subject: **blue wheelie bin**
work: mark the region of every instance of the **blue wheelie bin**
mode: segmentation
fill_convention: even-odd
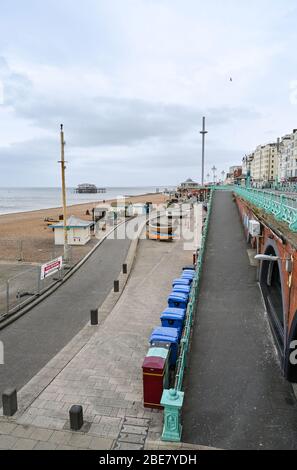
[[[169,328],[176,328],[178,331],[179,337],[179,341],[180,341],[182,334],[185,316],[185,310],[183,309],[177,309],[169,308],[165,310],[161,314],[160,318],[162,326],[162,327]]]
[[[188,296],[189,297],[191,289],[191,287],[190,286],[186,286],[177,284],[173,289],[172,293],[173,292],[182,293]]]
[[[188,296],[182,293],[172,292],[168,298],[168,307],[173,308],[179,308],[186,309],[187,307],[188,300]]]
[[[152,334],[150,338],[150,342],[151,346],[155,347],[156,346],[160,347],[164,343],[170,343],[171,347],[170,348],[171,352],[170,357],[170,365],[175,366],[177,360],[178,354],[179,338],[179,334],[178,329],[174,328],[159,327],[154,329]]]
[[[195,272],[193,271],[192,273],[188,271],[184,271],[181,276],[182,279],[187,279],[192,283],[195,276]]]
[[[190,266],[185,266],[183,269],[183,271],[187,270],[186,271],[190,270],[191,271],[195,271],[195,266],[193,265],[188,265]]]
[[[183,278],[177,278],[179,279],[175,279],[172,284],[172,287],[175,287],[175,285],[181,285],[190,286],[191,283],[189,279]]]
[[[187,275],[191,276],[193,279],[195,276],[195,271],[191,270],[183,270],[182,275],[182,276]]]

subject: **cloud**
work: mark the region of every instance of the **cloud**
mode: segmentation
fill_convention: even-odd
[[[0,75],[4,101],[0,108],[0,159],[2,167],[10,171],[10,176],[0,174],[0,182],[25,172],[28,183],[39,174],[51,183],[59,153],[59,124],[64,122],[67,145],[67,155],[70,161],[69,176],[74,181],[83,176],[87,181],[96,172],[96,168],[104,169],[105,184],[112,184],[115,178],[125,178],[126,182],[161,179],[187,177],[199,173],[201,145],[201,116],[207,116],[207,161],[227,171],[227,165],[239,163],[243,154],[268,138],[267,129],[280,129],[279,135],[296,126],[296,108],[290,100],[290,83],[295,80],[296,6],[294,1],[288,0],[281,10],[276,0],[252,0],[247,4],[230,0],[221,4],[213,0],[206,3],[189,0],[182,2],[175,0],[85,0],[84,9],[69,0],[44,0],[40,6],[35,0],[13,0],[2,7],[0,22]]]

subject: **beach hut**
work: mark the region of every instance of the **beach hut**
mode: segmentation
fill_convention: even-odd
[[[130,217],[132,216],[132,204],[130,203],[125,203],[118,201],[111,204],[111,211],[117,214],[117,216]]]
[[[144,203],[136,203],[132,205],[132,213],[135,217],[136,216],[146,215],[147,211],[147,205]]]
[[[90,241],[91,237],[91,227],[93,224],[93,222],[82,220],[72,215],[67,221],[68,233],[68,245],[86,245]],[[55,245],[64,245],[64,225],[63,221],[49,227],[54,230],[55,238]]]

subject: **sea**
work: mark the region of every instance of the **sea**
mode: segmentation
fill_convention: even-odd
[[[31,211],[41,209],[61,207],[62,203],[61,188],[27,188],[0,188],[0,214],[6,214]],[[119,197],[140,195],[144,194],[162,192],[167,189],[172,192],[176,187],[165,187],[150,186],[146,187],[112,187],[106,188],[106,193],[88,194],[77,194],[74,188],[67,188],[67,205],[74,205],[83,203],[107,200]]]

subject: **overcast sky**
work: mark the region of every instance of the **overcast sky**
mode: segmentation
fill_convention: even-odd
[[[243,2],[235,0],[85,0],[0,0],[0,186],[58,186],[60,182],[59,165],[59,125],[64,122],[66,138],[67,185],[88,182],[106,186],[174,185],[189,177],[201,179],[201,121],[204,114],[207,119],[206,174],[214,164],[220,173],[231,165],[240,163],[244,154],[254,149],[257,144],[269,142],[297,127],[297,0],[251,0]]]

